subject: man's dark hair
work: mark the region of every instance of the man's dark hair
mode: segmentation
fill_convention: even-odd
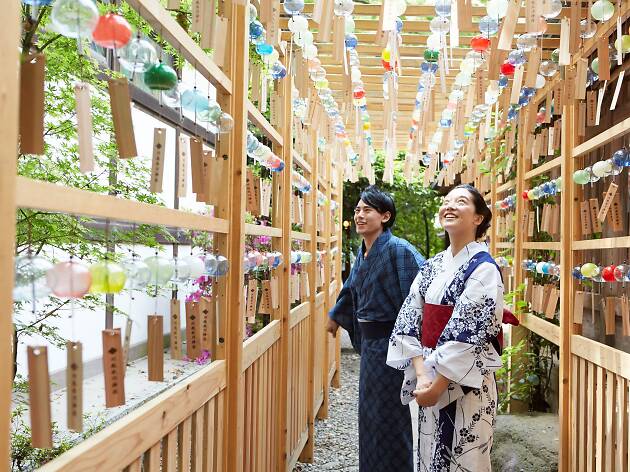
[[[462,184],[455,187],[453,189],[461,188],[467,190],[472,195],[476,213],[483,216],[483,220],[476,230],[476,239],[481,238],[486,232],[490,226],[492,218],[492,213],[481,193],[473,186],[469,184]]]
[[[382,214],[389,212],[391,216],[387,222],[383,223],[384,229],[390,229],[394,224],[396,216],[396,210],[394,202],[391,196],[377,188],[376,186],[372,185],[362,191],[360,198],[365,204]]]

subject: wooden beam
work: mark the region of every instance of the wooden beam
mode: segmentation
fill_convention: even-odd
[[[227,382],[226,413],[224,423],[225,437],[224,446],[226,470],[241,471],[243,464],[243,455],[242,451],[244,420],[243,362],[243,326],[244,300],[242,287],[244,274],[242,262],[244,252],[245,226],[244,222],[246,185],[245,179],[247,162],[246,145],[249,72],[249,38],[248,5],[235,0],[226,0],[225,5],[225,15],[229,20],[230,29],[229,36],[228,72],[233,84],[233,92],[229,99],[230,112],[234,119],[234,127],[230,136],[229,183],[228,193],[229,215],[229,224],[228,259],[233,262],[228,275],[227,298],[230,302],[227,306],[225,347],[227,366]]]
[[[0,225],[2,229],[0,236],[0,271],[3,275],[4,282],[0,288],[0,305],[4,316],[0,317],[0,393],[0,460],[4,465],[1,470],[6,470],[10,461],[10,431],[12,402],[13,342],[13,296],[16,208],[15,204],[16,170],[18,142],[20,49],[19,44],[21,23],[20,19],[21,11],[19,2],[10,2],[3,7],[4,26],[0,32],[0,123],[0,141],[2,145],[0,149]]]
[[[247,111],[249,120],[257,127],[263,132],[263,134],[273,141],[276,144],[282,146],[282,135],[275,129],[258,109],[251,101],[247,100]]]

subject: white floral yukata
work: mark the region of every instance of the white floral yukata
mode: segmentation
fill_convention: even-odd
[[[501,333],[503,306],[503,284],[500,271],[483,243],[471,242],[453,257],[450,248],[425,262],[411,286],[410,292],[402,306],[390,339],[387,364],[405,372],[401,395],[402,404],[407,404],[414,399],[413,392],[416,385],[416,373],[412,363],[413,358],[422,355],[425,360],[425,368],[432,378],[438,373],[452,381],[435,406],[419,409],[418,472],[482,472],[491,470],[490,458],[497,403],[497,391],[494,373],[501,366],[500,347],[496,337]],[[453,305],[453,312],[437,342],[435,349],[422,345],[422,322],[425,305]]]

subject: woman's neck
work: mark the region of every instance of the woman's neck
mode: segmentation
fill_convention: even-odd
[[[475,236],[470,234],[449,234],[450,246],[452,255],[454,257],[465,247],[472,242],[476,240]]]

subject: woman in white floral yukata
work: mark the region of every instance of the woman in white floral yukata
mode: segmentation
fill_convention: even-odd
[[[419,417],[418,472],[483,472],[491,470],[490,456],[497,404],[497,390],[494,373],[501,365],[502,321],[518,323],[508,311],[504,316],[502,276],[485,243],[477,242],[489,228],[492,214],[479,191],[469,185],[459,185],[448,193],[439,211],[439,221],[449,236],[451,247],[423,263],[401,308],[390,339],[387,362],[392,367],[406,371],[400,396],[404,405],[415,399],[420,406]]]

